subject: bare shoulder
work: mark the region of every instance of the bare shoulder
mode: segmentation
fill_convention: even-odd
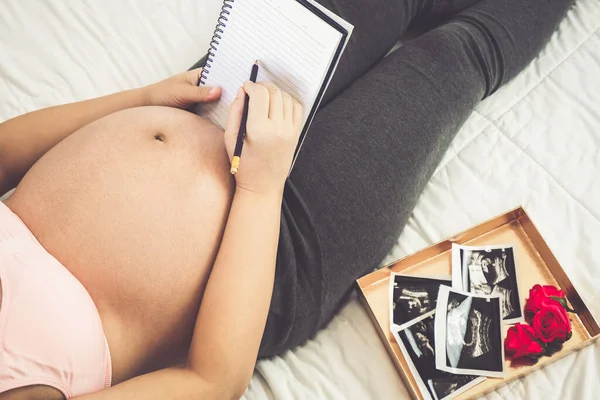
[[[65,400],[65,398],[59,390],[47,386],[37,385],[35,386],[30,386],[14,389],[0,394],[0,400]]]

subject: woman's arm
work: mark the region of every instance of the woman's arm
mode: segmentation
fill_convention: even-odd
[[[197,86],[200,70],[193,70],[143,88],[126,91],[90,100],[52,107],[28,113],[0,124],[0,196],[15,187],[34,163],[59,142],[82,127],[107,115],[124,109],[147,105],[160,105],[184,108],[194,103],[215,100],[221,93],[217,90],[211,93],[209,88]]]
[[[239,398],[246,388],[252,376],[267,318],[273,287],[280,222],[282,192],[258,193],[237,187],[232,205],[221,248],[209,280],[200,309],[188,360],[189,368],[198,372],[204,379],[225,389],[225,393],[233,390],[233,397]]]
[[[240,91],[232,106],[225,135],[228,153],[232,155],[241,118],[245,93],[250,96],[247,132],[240,168],[236,176],[236,190],[221,245],[207,284],[198,315],[191,346],[185,367],[166,369],[141,376],[94,394],[83,396],[82,400],[121,399],[141,398],[166,400],[180,398],[217,399],[238,399],[243,393],[252,375],[266,322],[272,294],[278,242],[283,188],[298,140],[303,116],[302,107],[288,95],[269,83],[255,84],[249,82]]]

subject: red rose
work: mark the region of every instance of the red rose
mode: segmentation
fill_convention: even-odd
[[[512,326],[508,329],[507,336],[504,343],[506,354],[516,359],[523,357],[538,358],[544,353],[544,350],[540,343],[535,338],[535,332],[531,326],[518,323],[516,325]]]
[[[556,288],[556,287],[549,285],[543,286],[536,284],[530,289],[528,298],[525,306],[525,310],[527,313],[534,314],[540,310],[541,306],[541,302],[545,299],[555,297],[564,299],[565,295],[563,291]]]
[[[571,324],[567,312],[563,306],[558,302],[549,298],[540,300],[540,310],[533,316],[532,325],[536,337],[546,343],[555,342],[565,342],[570,337],[571,329]]]

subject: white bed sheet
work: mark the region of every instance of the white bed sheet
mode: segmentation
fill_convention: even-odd
[[[545,50],[522,74],[477,108],[456,139],[427,187],[402,235],[385,261],[392,261],[521,204],[525,207],[594,314],[600,316],[600,266],[596,252],[600,247],[600,16],[599,0],[579,0]],[[0,121],[32,110],[139,86],[168,76],[191,66],[206,51],[220,7],[220,0],[109,0],[105,1],[47,0],[3,0],[0,4]],[[249,400],[270,399],[404,399],[408,396],[364,311],[354,298],[326,328],[305,345],[274,358],[259,362],[245,398]],[[491,398],[593,399],[600,393],[600,344],[596,344],[485,397]]]

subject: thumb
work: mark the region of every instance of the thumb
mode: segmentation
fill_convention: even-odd
[[[184,90],[182,91],[182,95],[185,96],[186,102],[194,103],[211,102],[217,100],[221,95],[221,88],[217,87],[201,86],[196,86],[186,85]]]
[[[241,122],[244,106],[245,92],[243,88],[240,88],[235,99],[231,105],[225,130],[225,138],[226,146],[230,155],[233,153],[233,148],[235,145]]]

